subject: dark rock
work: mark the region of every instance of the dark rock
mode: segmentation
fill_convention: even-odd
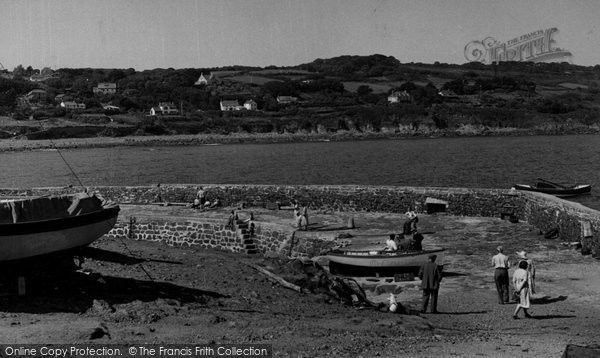
[[[98,327],[95,328],[88,334],[87,339],[91,340],[98,339],[105,337],[111,338],[108,327],[103,323],[100,323]]]

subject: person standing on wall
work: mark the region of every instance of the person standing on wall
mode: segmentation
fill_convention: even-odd
[[[434,314],[438,313],[437,308],[437,304],[439,285],[442,279],[442,274],[440,268],[435,262],[437,255],[431,254],[428,258],[428,262],[422,265],[417,276],[422,280],[421,286],[423,293],[421,313],[426,313],[426,311],[431,297],[431,307],[430,312]]]
[[[492,265],[494,268],[494,278],[498,295],[498,304],[504,304],[509,302],[509,278],[508,269],[510,266],[510,262],[508,256],[504,255],[502,246],[497,246],[497,254],[492,257]]]

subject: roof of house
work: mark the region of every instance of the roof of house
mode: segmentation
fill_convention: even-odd
[[[98,83],[97,87],[100,88],[100,87],[105,88],[111,89],[114,88],[116,89],[117,86],[116,83]]]
[[[451,90],[443,90],[438,93],[438,94],[445,97],[458,97],[458,95],[454,92]]]
[[[74,105],[76,106],[83,105],[83,103],[79,103],[74,101],[65,101],[60,104],[62,104],[66,106],[69,105]]]
[[[198,79],[195,83],[196,85],[204,83],[208,83],[208,81],[203,75],[203,74],[202,72]]]
[[[222,106],[239,106],[239,102],[236,100],[223,100],[220,102]]]

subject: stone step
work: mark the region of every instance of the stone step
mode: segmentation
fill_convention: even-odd
[[[250,250],[246,250],[246,253],[249,254],[258,254],[258,250],[252,249]]]
[[[256,245],[252,244],[248,244],[250,245],[245,245],[244,249],[245,248],[247,250],[255,250],[257,249]]]
[[[241,223],[237,225],[238,228],[243,229],[247,229],[248,227],[248,223]]]
[[[244,245],[253,245],[255,243],[254,240],[250,239],[244,239]]]
[[[251,239],[251,237],[249,233],[243,233],[242,236],[243,239]]]

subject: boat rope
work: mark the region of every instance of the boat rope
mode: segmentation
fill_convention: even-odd
[[[154,285],[157,285],[156,281],[154,279],[146,269],[140,261],[139,266],[140,268]],[[119,236],[117,236],[125,248],[128,253],[133,257],[137,257],[138,256],[134,254],[126,244],[123,239]]]
[[[71,166],[66,160],[59,149],[57,148],[55,148],[61,158],[67,166],[71,172],[75,177],[77,180],[79,184],[84,190],[85,191],[86,189],[82,182],[75,172]],[[54,146],[52,139],[50,139],[52,145]]]
[[[79,184],[84,190],[85,191],[87,191],[85,187],[80,179],[66,159],[64,157],[60,150],[55,144],[50,135],[48,133],[47,138],[49,139],[52,149],[55,149],[63,161],[77,180]],[[40,122],[40,127],[42,130],[44,129],[41,123]]]

